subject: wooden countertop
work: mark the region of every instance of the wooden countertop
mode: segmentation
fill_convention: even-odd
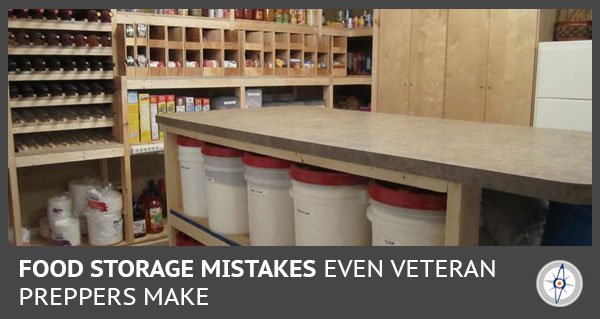
[[[592,204],[592,133],[579,132],[419,117],[308,107],[279,107],[275,108],[239,109],[206,112],[159,115],[158,122],[164,125],[255,144],[316,156],[446,180],[545,199],[573,203]]]

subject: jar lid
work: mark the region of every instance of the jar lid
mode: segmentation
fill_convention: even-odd
[[[243,151],[236,149],[223,146],[210,143],[206,143],[202,148],[202,154],[209,156],[220,157],[242,157],[244,153]]]
[[[249,166],[262,168],[281,169],[289,169],[292,163],[291,161],[273,157],[257,154],[248,152],[244,152],[244,163]]]
[[[177,144],[181,146],[196,147],[203,147],[205,144],[205,142],[195,139],[180,135],[178,135],[177,138]]]
[[[321,185],[340,186],[365,184],[368,182],[368,178],[350,174],[302,164],[295,163],[291,165],[290,172],[290,176],[295,180],[306,183]]]
[[[446,194],[420,189],[388,182],[371,180],[369,184],[368,191],[370,197],[375,200],[382,203],[393,206],[411,209],[423,210],[442,211],[446,211]]]

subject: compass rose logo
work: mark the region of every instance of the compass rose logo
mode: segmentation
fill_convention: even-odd
[[[582,291],[583,285],[581,273],[572,263],[566,261],[558,260],[547,264],[542,268],[538,274],[536,284],[538,292],[542,300],[552,306],[559,307],[568,306],[577,300]]]

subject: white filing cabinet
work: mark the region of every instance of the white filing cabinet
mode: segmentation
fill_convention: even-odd
[[[543,42],[539,44],[536,86],[536,95],[534,117],[534,126],[539,127],[587,131],[592,132],[592,40],[585,41]]]

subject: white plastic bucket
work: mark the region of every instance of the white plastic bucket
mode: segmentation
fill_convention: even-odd
[[[53,223],[58,220],[72,217],[72,201],[68,193],[65,193],[49,198],[47,204],[47,216],[50,224],[52,228]]]
[[[366,217],[367,197],[367,179],[362,177],[338,172],[324,170],[304,165],[294,164],[291,168],[292,186],[289,192],[294,201],[295,217],[295,231],[296,245],[301,246],[358,246],[369,245],[371,240],[371,228]]]
[[[294,211],[293,200],[289,194],[289,189],[291,185],[291,180],[289,174],[290,161],[249,153],[244,153],[245,177],[247,182],[248,190],[247,194],[248,198],[249,232],[251,246],[295,246]]]
[[[52,235],[52,239],[56,241],[61,245],[66,246],[79,246],[81,242],[81,236],[80,232],[79,219],[73,218],[67,218],[55,221],[53,225],[54,230]]]
[[[186,215],[197,217],[207,217],[206,189],[206,178],[203,163],[204,161],[202,151],[203,142],[182,136],[178,136],[177,143],[178,141],[179,165],[180,169],[183,209]]]
[[[389,183],[372,181],[369,185],[370,204],[367,211],[367,215],[372,224],[372,246],[443,246],[445,241],[446,198],[444,194],[418,190]]]
[[[121,242],[123,239],[123,219],[121,210],[113,212],[102,212],[98,210],[87,210],[85,213],[88,225],[88,237],[91,245],[98,246],[112,245]]]
[[[74,217],[78,218],[80,222],[80,230],[82,235],[87,234],[87,222],[84,213],[88,206],[87,199],[88,195],[87,194],[88,190],[92,188],[97,184],[99,188],[100,181],[99,180],[87,177],[84,178],[72,180],[68,182],[68,188],[72,201],[72,209]]]
[[[232,235],[245,234],[249,232],[247,193],[246,182],[244,178],[243,152],[235,149],[207,144],[201,149],[204,156],[204,166],[206,174],[206,191],[208,211],[208,221],[210,230],[222,234]]]

